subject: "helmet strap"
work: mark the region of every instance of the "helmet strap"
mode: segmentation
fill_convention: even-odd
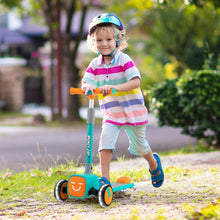
[[[107,55],[102,55],[99,51],[98,54],[101,54],[103,59],[106,57],[110,57],[113,56],[113,62],[111,63],[115,63],[115,57],[114,53],[117,48],[117,46],[116,46],[113,51],[109,54]]]
[[[117,47],[115,47],[113,51],[109,54],[107,55],[102,55],[99,51],[99,55],[100,53],[103,57],[114,56],[114,53]]]
[[[114,27],[115,31],[116,45],[117,48],[120,42],[120,40],[118,38],[117,29],[118,28]]]

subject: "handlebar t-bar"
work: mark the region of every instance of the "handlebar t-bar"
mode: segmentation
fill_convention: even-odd
[[[101,94],[102,94],[100,90],[100,88],[95,88],[93,92],[93,93],[92,95],[92,91],[89,91],[88,93],[89,99],[94,99],[96,95]],[[71,87],[70,89],[70,93],[71,95],[80,94],[84,94],[83,90],[81,88],[77,88]],[[108,95],[113,95],[115,94],[115,90],[113,87],[110,91],[110,94]]]

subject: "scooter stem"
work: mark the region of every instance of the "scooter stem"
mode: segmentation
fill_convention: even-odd
[[[94,103],[94,99],[89,99],[89,107],[87,111],[87,138],[86,155],[86,160],[85,169],[85,173],[91,174],[93,173],[92,168],[92,164],[93,146],[93,136],[94,126],[95,118]]]
[[[86,160],[85,169],[85,173],[89,174],[93,174],[92,167],[92,163],[93,145],[93,135],[95,118],[94,101],[96,95],[101,94],[101,92],[99,88],[95,88],[94,92],[90,91],[88,93],[89,103],[89,107],[87,111],[87,137],[86,156]],[[81,88],[77,88],[71,87],[70,89],[70,93],[71,95],[80,94],[84,94],[83,90]],[[115,94],[115,90],[116,89],[112,88],[109,95],[111,95]]]

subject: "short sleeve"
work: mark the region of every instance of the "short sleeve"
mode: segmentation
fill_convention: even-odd
[[[94,86],[95,88],[96,86],[96,81],[95,70],[93,62],[94,63],[92,60],[88,67],[86,71],[82,80],[82,83],[88,83]]]
[[[125,74],[126,77],[128,81],[135,77],[139,77],[141,80],[141,76],[140,73],[133,60],[126,54],[124,54],[124,57],[122,61],[123,63],[123,67]]]

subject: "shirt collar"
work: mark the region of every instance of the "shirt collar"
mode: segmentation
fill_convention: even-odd
[[[117,61],[122,52],[118,49],[117,50],[114,56],[116,57],[114,59],[113,57],[110,63],[111,64],[115,64]],[[103,59],[102,55],[100,55],[98,56],[98,60],[97,64],[100,65],[105,65],[103,63]]]

